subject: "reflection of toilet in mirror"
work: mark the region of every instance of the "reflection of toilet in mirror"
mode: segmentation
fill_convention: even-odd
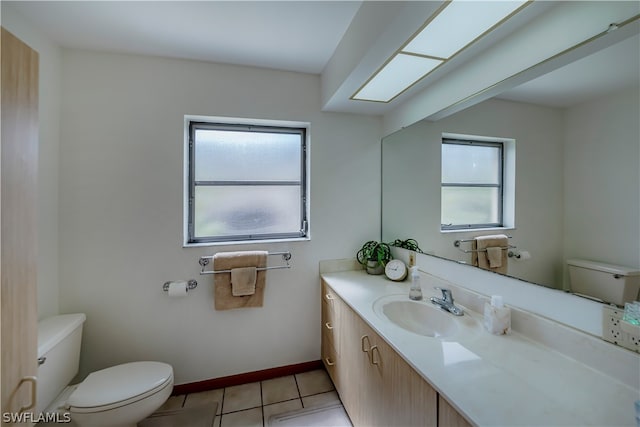
[[[149,361],[126,363],[91,373],[79,385],[67,386],[78,371],[83,322],[87,319],[84,314],[68,314],[51,317],[40,321],[38,327],[38,355],[39,359],[37,399],[39,412],[62,412],[71,418],[77,426],[132,427],[158,409],[167,399],[172,392],[173,382],[173,368],[165,363]]]
[[[626,303],[639,299],[640,283],[640,269],[610,264],[594,261],[575,259],[567,260],[570,282],[570,292],[583,296],[622,306]]]

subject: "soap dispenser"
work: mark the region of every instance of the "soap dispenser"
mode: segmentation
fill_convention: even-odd
[[[511,322],[510,309],[504,306],[502,296],[496,295],[491,297],[491,302],[485,303],[484,312],[484,326],[487,331],[495,335],[501,335],[508,334],[511,330]]]
[[[422,297],[422,292],[420,284],[420,277],[419,272],[417,266],[411,266],[411,282],[409,296],[410,300],[422,300],[423,296]]]

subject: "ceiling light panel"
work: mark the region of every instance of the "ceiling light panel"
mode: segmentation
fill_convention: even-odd
[[[361,100],[383,102],[388,102],[427,74],[432,70],[443,62],[441,60],[399,53],[395,56],[370,80],[354,95],[352,99]]]
[[[447,59],[481,36],[524,5],[526,1],[511,0],[489,1],[452,0],[435,18],[402,49],[403,52],[409,52],[417,54]]]

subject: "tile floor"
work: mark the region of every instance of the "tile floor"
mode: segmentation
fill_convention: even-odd
[[[340,400],[329,377],[325,370],[314,370],[309,372],[215,390],[170,397],[159,411],[175,410],[180,408],[201,407],[209,402],[219,402],[213,427],[231,427],[235,426],[250,427],[268,427],[269,418],[273,415],[300,409],[323,405]]]

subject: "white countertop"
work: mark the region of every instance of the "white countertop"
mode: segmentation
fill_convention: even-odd
[[[634,402],[640,399],[638,390],[513,331],[510,335],[494,336],[483,330],[476,334],[467,334],[444,339],[424,337],[405,330],[375,314],[372,306],[378,298],[393,294],[408,294],[409,282],[396,283],[388,280],[383,276],[371,276],[361,270],[322,274],[323,278],[332,289],[405,359],[408,363],[461,413],[478,426],[636,426]],[[425,299],[436,294],[431,292],[434,283],[430,283],[432,276],[421,273],[422,287]],[[482,325],[482,315],[468,310],[464,315],[474,318]],[[637,360],[640,373],[640,356]]]

